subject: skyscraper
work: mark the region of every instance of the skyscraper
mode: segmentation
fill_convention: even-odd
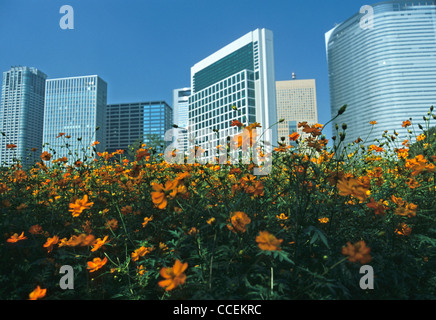
[[[174,123],[179,127],[176,133],[175,139],[176,139],[174,146],[177,149],[186,152],[188,147],[187,134],[187,128],[189,123],[189,119],[188,115],[189,111],[189,97],[191,94],[191,88],[182,88],[173,90],[173,111]]]
[[[279,119],[284,119],[286,120],[278,125],[278,138],[285,137],[285,141],[289,141],[288,136],[294,132],[302,133],[302,128],[297,128],[299,122],[308,122],[308,124],[314,124],[318,122],[317,111],[316,88],[316,83],[314,79],[294,80],[280,81],[276,81],[277,104],[277,115]]]
[[[92,156],[89,148],[93,142],[97,141],[100,143],[96,147],[98,151],[103,151],[106,147],[106,126],[107,83],[96,75],[73,77],[54,79],[50,79],[46,81],[43,144],[49,144],[44,147],[44,150],[55,152],[54,158],[67,157],[70,163],[79,160],[83,161],[86,157]],[[58,136],[61,132],[64,136]]]
[[[131,103],[111,104],[107,105],[107,142],[106,144],[108,152],[113,152],[119,149],[125,150],[134,143],[143,142],[147,143],[151,138],[155,141],[164,141],[165,132],[171,128],[173,117],[173,111],[169,105],[164,101],[151,101],[149,102],[139,102]]]
[[[0,148],[0,165],[10,165],[14,158],[21,160],[25,167],[32,162],[32,157],[29,157],[32,148],[38,148],[34,154],[39,158],[42,145],[44,102],[44,95],[46,75],[36,68],[23,66],[16,66],[3,73],[2,91],[0,107],[0,132],[4,133],[0,138],[1,143]],[[16,149],[8,149],[7,144],[16,145]]]
[[[196,139],[196,144],[206,150],[205,156],[209,156],[208,151],[213,150],[220,143],[213,130],[219,131],[220,137],[234,136],[236,128],[231,126],[231,120],[238,120],[245,124],[257,122],[263,127],[257,131],[265,131],[264,140],[272,144],[277,144],[277,127],[266,131],[269,127],[277,121],[274,60],[273,35],[271,31],[266,29],[257,29],[248,33],[197,63],[191,69],[191,85],[192,93],[189,99],[189,119],[193,134]]]
[[[346,112],[336,120],[340,128],[342,123],[347,123],[345,143],[351,142],[360,137],[364,140],[368,137],[367,144],[374,144],[374,138],[381,138],[384,130],[388,130],[392,134],[395,129],[403,139],[407,136],[406,129],[401,128],[402,122],[412,117],[416,125],[423,121],[422,117],[427,114],[428,108],[436,103],[436,0],[421,1],[382,1],[372,6],[363,7],[362,13],[357,13],[325,34],[329,75],[332,117],[336,116],[338,110],[345,104],[349,105]],[[370,120],[378,122],[371,133]]]

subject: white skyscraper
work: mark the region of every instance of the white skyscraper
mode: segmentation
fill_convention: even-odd
[[[188,127],[189,121],[188,112],[189,114],[189,97],[191,94],[191,88],[182,88],[173,90],[173,111],[174,123],[180,128],[176,131],[174,147],[179,150],[184,152],[188,151],[187,131],[186,128]]]
[[[44,94],[46,78],[47,76],[36,68],[21,66],[16,66],[3,73],[2,93],[0,104],[0,132],[2,132],[0,139],[1,143],[0,148],[0,164],[10,165],[16,159],[22,161],[22,164],[26,166],[32,164],[31,149],[36,148],[37,150],[34,154],[38,159],[42,146],[43,114],[44,114]],[[10,145],[16,145],[16,149],[7,148],[8,143]]]
[[[233,136],[238,129],[231,126],[232,120],[238,120],[245,124],[257,122],[263,127],[257,129],[259,136],[265,131],[262,137],[263,141],[277,145],[277,125],[271,130],[266,130],[277,121],[273,36],[272,32],[266,29],[257,29],[248,33],[197,63],[191,69],[191,87],[192,91],[189,101],[189,119],[191,131],[196,139],[195,144],[206,150],[205,156],[210,156],[207,150],[215,150],[217,145],[223,145],[222,137]],[[221,144],[217,133],[221,139]]]
[[[70,162],[77,160],[84,160],[85,155],[89,157],[92,153],[87,149],[94,141],[98,141],[97,150],[102,151],[105,149],[106,130],[105,126],[106,118],[107,92],[107,86],[106,82],[96,75],[85,76],[54,79],[50,79],[46,81],[43,139],[44,144],[48,143],[44,150],[49,151],[51,148],[55,153],[54,158],[67,157]],[[58,138],[59,134],[63,132],[64,136]],[[71,137],[65,140],[65,136]]]

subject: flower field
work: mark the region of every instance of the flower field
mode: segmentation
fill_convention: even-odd
[[[418,138],[414,145],[398,139],[396,133],[387,133],[375,144],[365,147],[361,138],[351,145],[329,148],[320,125],[299,124],[305,135],[293,134],[286,138],[293,142],[292,148],[282,141],[272,152],[272,168],[268,175],[253,175],[254,164],[233,163],[221,164],[169,164],[158,153],[144,145],[129,156],[121,151],[98,153],[93,145],[89,147],[94,156],[93,160],[58,158],[48,151],[38,155],[34,167],[24,169],[17,163],[0,171],[1,240],[0,298],[17,300],[36,299],[145,299],[149,300],[172,299],[202,300],[207,299],[436,299],[436,228],[435,147],[429,129],[434,117],[432,107],[426,118],[429,127],[409,134]],[[374,269],[374,289],[364,291],[360,286],[362,264]],[[61,288],[61,266],[72,266],[74,289]],[[412,122],[406,119],[398,127],[412,128]],[[347,132],[344,124],[336,142],[340,141]],[[68,141],[67,133],[59,133],[59,140]],[[9,153],[17,146],[10,144]],[[236,142],[246,139],[242,134]]]

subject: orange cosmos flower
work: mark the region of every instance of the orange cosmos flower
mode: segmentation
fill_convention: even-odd
[[[422,141],[426,139],[426,135],[424,134],[420,134],[422,135],[417,136],[417,141]]]
[[[89,269],[89,272],[94,272],[98,270],[104,266],[107,262],[107,258],[106,256],[103,260],[99,258],[94,258],[93,261],[88,261],[87,264],[87,269]]]
[[[178,286],[184,284],[186,279],[186,276],[184,272],[188,268],[188,263],[183,263],[177,259],[173,267],[169,268],[165,267],[160,270],[160,275],[166,280],[163,280],[158,283],[160,287],[165,288],[166,292],[174,289]]]
[[[13,149],[17,148],[17,145],[15,144],[7,144],[6,147],[8,149]]]
[[[23,232],[19,235],[16,233],[14,233],[8,240],[7,238],[7,242],[11,243],[15,243],[22,240],[26,240],[27,238],[28,237],[24,236],[24,232]]]
[[[88,197],[87,195],[83,195],[85,196],[81,199],[77,199],[74,203],[70,203],[69,206],[69,211],[72,213],[73,217],[78,217],[83,211],[92,207],[94,203],[92,202],[88,202]]]
[[[112,220],[108,220],[105,224],[105,225],[107,229],[116,230],[118,227],[118,221],[115,219],[110,219]]]
[[[32,226],[29,229],[29,233],[33,234],[34,235],[38,234],[42,234],[43,231],[41,226],[37,224]]]
[[[384,215],[387,208],[386,207],[383,200],[379,200],[378,202],[375,202],[374,198],[371,198],[370,202],[368,204],[367,202],[367,207],[370,208],[374,209],[375,214],[378,215]]]
[[[41,289],[39,285],[38,285],[35,290],[32,291],[29,295],[29,300],[35,300],[40,299],[44,297],[45,297],[47,289]]]
[[[377,123],[377,121],[370,121],[371,126],[372,125],[376,125]]]
[[[144,256],[149,253],[153,250],[153,247],[146,247],[142,246],[134,251],[131,255],[132,257],[132,261],[137,261],[139,258]]]
[[[278,239],[273,235],[266,231],[260,231],[258,236],[256,238],[256,242],[257,242],[260,249],[266,251],[272,251],[281,250],[280,246],[283,241],[283,239]]]
[[[289,135],[289,140],[294,141],[296,141],[300,136],[297,132],[293,132],[293,133]]]
[[[57,137],[58,138],[65,135],[65,133],[59,133]]]
[[[50,160],[52,155],[49,152],[45,151],[40,155],[40,156],[42,160],[47,161],[49,161]]]
[[[241,128],[243,126],[243,122],[242,124],[239,120],[234,120],[231,122],[231,126],[238,126],[236,127]]]
[[[409,236],[411,234],[412,230],[413,229],[406,224],[405,223],[401,223],[395,231],[396,234],[403,236]]]
[[[354,244],[351,244],[351,242],[347,242],[347,246],[342,248],[342,254],[344,255],[348,255],[348,261],[353,262],[353,263],[358,261],[362,264],[366,264],[370,262],[372,259],[370,255],[370,248],[365,245],[367,244],[363,241],[359,241]]]
[[[153,192],[151,192],[152,200],[156,207],[160,209],[165,209],[167,205],[167,197],[171,199],[175,197],[177,193],[177,189],[178,181],[172,181],[168,180],[165,184],[165,188],[162,184],[152,183]]]
[[[412,125],[411,121],[409,120],[405,121],[403,121],[402,126],[404,128],[406,128]]]
[[[91,252],[94,252],[100,248],[105,244],[107,243],[108,236],[105,236],[103,239],[99,238],[98,238],[92,243],[92,247]]]
[[[354,178],[350,177],[343,177],[338,181],[337,186],[339,190],[339,195],[343,196],[347,196],[350,195],[355,197],[361,201],[365,201],[370,194],[370,193],[369,189],[366,184],[364,184],[358,180]]]
[[[99,141],[95,141],[90,145],[93,146],[100,144],[100,142]]]
[[[144,219],[144,223],[143,221],[142,225],[144,228],[148,223],[149,222],[153,220],[153,216],[149,217],[145,217]]]
[[[247,225],[251,222],[251,219],[243,212],[238,212],[233,212],[231,215],[230,222],[231,220],[231,225],[227,225],[227,226],[231,231],[235,233],[238,232],[244,233],[247,229]]]
[[[59,237],[57,236],[53,236],[52,238],[48,238],[46,242],[43,246],[43,247],[47,248],[48,252],[48,253],[52,251],[53,245],[57,244],[59,241]]]

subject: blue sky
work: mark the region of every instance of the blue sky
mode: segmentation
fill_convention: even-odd
[[[97,74],[108,83],[108,103],[116,103],[155,100],[164,100],[172,105],[172,89],[190,86],[190,68],[197,62],[241,36],[257,28],[266,28],[273,31],[275,56],[276,80],[289,80],[293,71],[301,79],[316,79],[319,122],[326,123],[330,118],[330,104],[324,35],[337,23],[342,22],[359,11],[361,6],[375,1],[355,0],[178,0],[0,0],[0,72],[6,71],[13,65],[34,66],[53,78]],[[63,5],[71,5],[74,10],[74,30],[62,30],[58,24],[63,14],[58,12]],[[327,127],[326,134],[329,139],[332,131]]]

